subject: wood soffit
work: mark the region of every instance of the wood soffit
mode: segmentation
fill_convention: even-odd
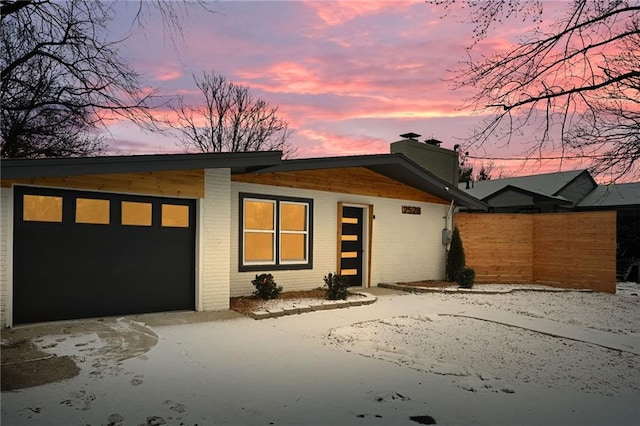
[[[277,186],[334,192],[388,198],[443,204],[448,204],[448,201],[363,167],[351,167],[349,168],[333,168],[310,170],[238,174],[232,175],[232,181]]]

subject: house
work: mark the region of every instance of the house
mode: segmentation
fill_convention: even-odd
[[[491,212],[499,213],[548,213],[572,210],[575,206],[598,186],[595,181],[587,170],[575,170],[573,171],[561,172],[473,182],[464,182],[459,184],[459,188],[488,204]]]
[[[617,211],[617,278],[622,281],[631,281],[640,282],[640,182],[626,183],[606,185],[600,185],[574,206],[576,211],[590,211],[613,210]]]
[[[281,152],[150,155],[108,157],[2,160],[0,219],[0,302],[2,326],[44,321],[178,310],[212,311],[229,309],[229,297],[252,294],[251,280],[261,272],[271,273],[286,290],[303,290],[323,286],[322,276],[334,271],[349,277],[351,286],[371,287],[381,282],[444,278],[446,249],[442,230],[451,227],[452,208],[458,206],[485,211],[487,206],[399,153],[345,157],[281,160]]]
[[[638,276],[638,261],[640,261],[640,201],[640,182],[619,184],[598,185],[587,170],[570,171],[492,180],[464,183],[459,183],[459,188],[488,204],[490,212],[501,213],[545,213],[575,211],[593,211],[612,210],[617,212],[617,275],[619,280],[640,280]],[[468,211],[473,209],[462,208]]]

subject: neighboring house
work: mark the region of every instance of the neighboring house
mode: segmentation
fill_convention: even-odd
[[[615,210],[617,214],[617,263],[618,279],[626,281],[633,281],[640,282],[640,182],[619,184],[601,185],[596,188],[577,204],[575,209],[581,211]]]
[[[0,225],[0,287],[2,326],[43,321],[177,310],[228,310],[229,297],[252,294],[251,280],[259,273],[271,273],[286,290],[304,290],[323,286],[323,276],[334,271],[350,277],[350,285],[368,287],[387,282],[444,278],[446,247],[443,243],[442,230],[451,226],[452,207],[459,206],[475,210],[487,209],[485,204],[444,181],[401,154],[282,160],[280,152],[156,155],[2,161]]]
[[[576,171],[561,172],[510,178],[460,183],[459,188],[488,204],[491,212],[502,213],[551,213],[572,210],[575,205],[595,189],[598,185],[587,170],[574,170]]]
[[[459,188],[488,204],[490,212],[503,213],[544,213],[574,211],[615,210],[617,214],[617,243],[618,279],[638,280],[638,262],[640,258],[640,197],[640,183],[598,185],[587,170],[571,171],[465,183],[459,184]],[[474,210],[462,208],[468,211]]]

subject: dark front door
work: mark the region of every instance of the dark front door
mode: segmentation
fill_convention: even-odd
[[[362,286],[363,282],[363,263],[364,253],[363,248],[364,212],[364,208],[360,207],[343,206],[341,222],[340,274],[349,278],[349,286]]]
[[[16,187],[14,193],[14,324],[22,323],[151,312],[195,309],[195,201],[191,200],[25,187]]]

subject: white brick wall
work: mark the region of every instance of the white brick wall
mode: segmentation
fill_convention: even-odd
[[[255,276],[256,272],[238,272],[239,228],[239,192],[245,192],[272,195],[310,198],[314,200],[314,235],[313,270],[281,271],[270,271],[278,284],[283,286],[286,291],[310,289],[323,286],[323,276],[336,270],[337,230],[337,202],[372,205],[374,210],[372,252],[371,285],[375,286],[382,282],[396,282],[429,279],[443,279],[445,269],[445,249],[441,242],[441,231],[444,226],[444,218],[449,206],[392,199],[296,189],[232,182],[231,187],[231,271],[231,296],[248,295],[254,291],[251,281]],[[422,215],[408,215],[400,213],[403,205],[420,206]]]
[[[199,248],[198,299],[197,308],[204,311],[219,310],[225,310],[229,308],[229,298],[230,254],[231,227],[230,188],[230,169],[206,169],[205,174],[205,198],[200,201],[203,205],[200,211],[202,215],[199,222],[201,226],[199,233]]]
[[[13,191],[9,188],[0,188],[0,312],[0,323],[1,327],[12,326],[11,312],[12,296],[12,243],[13,221]]]

